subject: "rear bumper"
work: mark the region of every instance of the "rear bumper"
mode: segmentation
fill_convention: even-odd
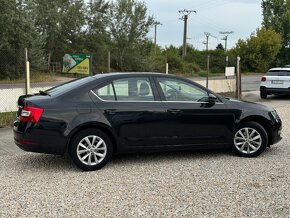
[[[65,144],[65,140],[58,134],[46,134],[40,130],[38,129],[35,130],[30,127],[30,128],[25,129],[25,131],[18,131],[17,124],[14,124],[13,135],[14,133],[14,141],[17,146],[21,149],[25,151],[41,153],[54,154],[64,154],[66,150],[64,144]]]
[[[269,88],[264,86],[260,86],[260,91],[261,93],[270,94],[290,94],[290,87],[288,88]]]

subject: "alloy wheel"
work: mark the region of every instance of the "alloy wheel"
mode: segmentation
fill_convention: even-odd
[[[85,137],[78,143],[77,148],[77,156],[82,163],[86,165],[91,166],[96,165],[103,161],[106,156],[107,150],[107,146],[104,140],[101,138],[95,135],[90,135]]]
[[[242,128],[235,134],[234,139],[234,144],[237,150],[245,154],[250,154],[254,153],[258,151],[262,144],[262,137],[258,131],[252,128],[247,127],[243,127],[245,128]]]

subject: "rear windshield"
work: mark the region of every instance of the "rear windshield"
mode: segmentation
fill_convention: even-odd
[[[272,71],[268,71],[266,75],[269,76],[290,76],[290,70],[270,70]]]
[[[50,89],[46,90],[46,94],[47,93],[53,96],[56,96],[70,91],[77,87],[81,86],[86,83],[95,79],[91,77],[85,77],[83,78],[78,79],[62,84],[57,86]]]

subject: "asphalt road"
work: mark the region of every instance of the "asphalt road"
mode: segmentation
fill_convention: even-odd
[[[255,91],[259,90],[260,86],[261,75],[257,76],[256,75],[254,76],[242,76],[242,91]]]
[[[254,91],[259,90],[260,80],[261,76],[243,76],[242,79],[242,91]],[[57,81],[51,82],[31,83],[31,88],[44,87],[50,87],[58,85],[71,80],[74,78],[57,77]],[[24,88],[25,86],[25,84],[21,83],[17,84],[0,84],[0,89],[19,88]],[[225,77],[212,77],[209,79],[218,79],[223,78]],[[193,78],[193,80],[203,80],[206,78]]]

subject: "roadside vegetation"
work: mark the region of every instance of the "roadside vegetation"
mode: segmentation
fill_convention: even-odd
[[[15,111],[13,112],[6,112],[0,113],[0,128],[11,126],[10,127],[14,126],[13,125],[14,120],[15,122],[16,117],[16,113]]]
[[[107,72],[108,54],[110,51],[111,71],[152,71],[165,72],[165,61],[169,64],[170,73],[188,76],[205,76],[207,69],[207,56],[210,55],[210,75],[222,75],[224,71],[226,55],[229,59],[229,66],[235,66],[238,54],[241,58],[241,68],[242,72],[264,73],[269,67],[290,64],[290,0],[261,0],[263,16],[262,26],[246,39],[240,39],[235,47],[225,52],[222,45],[218,44],[215,49],[209,51],[199,50],[188,44],[187,58],[182,58],[182,47],[175,46],[162,47],[153,43],[148,37],[149,30],[154,27],[155,18],[149,14],[146,4],[138,0],[118,0],[114,1],[104,0],[87,1],[83,0],[35,0],[31,1],[13,0],[3,0],[0,21],[1,32],[0,37],[0,79],[6,81],[20,82],[24,72],[24,48],[28,48],[28,53],[32,71],[39,72],[51,72],[52,63],[60,62],[65,53],[84,53],[91,54],[93,58],[93,72]],[[36,81],[53,79],[48,74],[48,78],[42,74],[37,74],[41,76]]]
[[[38,72],[34,72],[32,73],[31,74],[30,80],[32,83],[41,82],[51,82],[56,80],[55,78],[56,74],[52,73]],[[0,80],[0,84],[9,84],[24,83],[25,81],[24,75],[19,76],[21,77],[15,78],[8,78]]]

